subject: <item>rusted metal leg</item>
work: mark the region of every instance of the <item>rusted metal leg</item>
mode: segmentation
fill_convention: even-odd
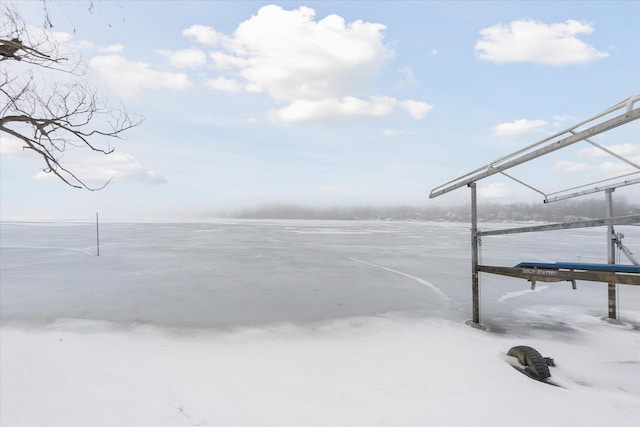
[[[617,319],[616,292],[616,283],[610,282],[608,284],[608,315],[609,319]],[[607,225],[607,241],[608,263],[611,264],[615,264],[615,233],[612,225]],[[605,191],[606,201],[606,208],[607,218],[613,217],[613,209],[612,194],[616,189],[608,189]]]
[[[616,284],[609,283],[608,286],[608,315],[609,319],[617,319],[617,315],[616,292]]]
[[[476,325],[480,323],[480,315],[479,284],[478,261],[479,255],[478,240],[477,217],[477,208],[476,183],[474,182],[469,185],[471,192],[471,229],[472,259],[472,322]]]

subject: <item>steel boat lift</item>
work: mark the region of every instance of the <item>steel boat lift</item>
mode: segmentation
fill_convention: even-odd
[[[593,141],[593,137],[634,121],[640,118],[640,94],[635,94],[598,114],[573,126],[452,180],[433,189],[430,194],[431,199],[462,187],[469,187],[471,191],[472,319],[469,324],[480,328],[479,273],[488,273],[526,279],[531,282],[532,290],[537,281],[548,282],[570,281],[575,290],[576,280],[583,280],[608,283],[608,319],[617,319],[617,309],[616,300],[617,284],[640,285],[640,266],[629,250],[621,242],[621,235],[614,232],[614,225],[640,225],[640,214],[613,217],[612,195],[616,188],[640,184],[640,165]],[[486,231],[478,231],[476,182],[496,174],[500,174],[544,196],[544,204],[599,192],[605,192],[607,210],[606,218]],[[607,226],[607,264],[571,263],[546,263],[524,262],[512,267],[479,265],[479,244],[482,237],[518,233],[592,227]],[[612,178],[551,193],[546,193],[505,172],[509,169],[582,141],[586,142],[632,167],[632,172]],[[616,244],[633,265],[615,264]]]

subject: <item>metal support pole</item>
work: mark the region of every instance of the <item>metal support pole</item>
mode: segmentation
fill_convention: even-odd
[[[608,315],[609,319],[617,319],[616,288],[617,287],[616,283],[608,283]],[[613,225],[607,225],[607,244],[608,264],[615,264],[615,238]],[[606,214],[607,218],[613,217],[613,210],[612,193],[616,190],[612,188],[605,191],[606,201]]]
[[[96,211],[96,242],[97,252],[97,256],[100,256],[99,241],[99,225],[98,218],[98,214]]]
[[[471,235],[472,257],[472,321],[476,326],[480,324],[479,307],[479,282],[478,263],[479,255],[478,240],[477,217],[477,207],[476,184],[477,183],[473,182],[469,184],[471,191]]]

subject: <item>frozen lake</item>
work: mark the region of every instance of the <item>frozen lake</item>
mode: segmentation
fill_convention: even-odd
[[[454,320],[470,318],[470,243],[469,223],[455,223],[324,221],[255,221],[221,220],[201,223],[103,223],[100,227],[100,256],[96,256],[96,232],[94,223],[1,223],[1,262],[0,313],[2,321],[50,321],[61,318],[102,320],[182,327],[226,327],[285,322],[313,322],[322,320],[393,313],[422,317],[436,316]],[[482,321],[496,331],[518,322],[517,311],[537,304],[574,305],[591,310],[594,315],[607,315],[606,285],[579,281],[575,292],[568,283],[538,284],[537,292],[527,292],[530,284],[524,280],[481,274]],[[484,237],[481,264],[512,266],[522,261],[563,261],[606,262],[605,228],[600,228]],[[630,286],[619,286],[620,311],[640,306],[640,289]],[[617,227],[625,236],[624,243],[636,254],[640,253],[640,227]],[[505,225],[482,225],[484,230]]]
[[[100,256],[96,256],[94,223],[1,223],[0,266],[0,423],[4,426],[198,426],[412,426],[638,426],[640,421],[640,287],[619,286],[620,325],[602,320],[607,312],[606,284],[579,282],[575,292],[569,283],[539,284],[533,293],[525,280],[481,275],[481,322],[490,328],[485,332],[463,324],[471,315],[469,224],[448,223],[271,221],[217,221],[202,223],[106,223],[100,226]],[[522,261],[606,262],[604,228],[491,237],[482,240],[482,263],[510,266]],[[507,350],[516,345],[529,345],[556,361],[550,376],[556,387],[533,380],[515,371]],[[640,254],[639,227],[621,227],[627,247]]]

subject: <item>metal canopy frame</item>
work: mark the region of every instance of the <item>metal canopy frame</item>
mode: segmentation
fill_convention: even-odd
[[[640,101],[640,93],[634,95],[594,116],[566,129],[472,171],[437,187],[432,190],[429,197],[434,198],[488,177],[499,173],[545,196],[544,202],[560,200],[562,196],[557,196],[552,199],[548,196],[559,194],[577,189],[573,188],[553,193],[546,193],[527,184],[505,173],[505,171],[516,166],[582,141],[584,141],[630,165],[636,169],[633,173],[611,178],[604,181],[609,181],[630,175],[640,174],[640,165],[626,158],[591,140],[590,138],[636,120],[640,117],[640,107],[633,106]],[[607,187],[615,188],[640,182],[640,178],[609,185]],[[604,187],[595,187],[587,193],[581,192],[575,195],[589,194],[598,191],[603,191]],[[578,188],[589,186],[591,184],[586,184]],[[592,183],[597,184],[602,182]]]
[[[490,266],[479,265],[479,243],[482,236],[600,226],[607,225],[607,255],[609,264],[615,264],[615,245],[618,238],[613,229],[614,224],[640,224],[640,214],[623,217],[613,217],[612,193],[618,188],[640,183],[640,177],[627,178],[632,175],[640,174],[640,165],[593,141],[592,137],[631,122],[640,118],[640,108],[635,105],[640,102],[640,92],[616,104],[600,113],[564,130],[434,188],[429,197],[434,198],[465,186],[471,188],[472,310],[471,326],[480,327],[479,276],[480,272],[523,278],[529,280],[534,288],[536,281],[556,282],[565,280],[570,281],[575,289],[575,280],[585,280],[608,283],[608,291],[609,319],[617,319],[616,290],[617,283],[633,285],[640,285],[640,275],[615,272],[584,271]],[[480,232],[477,226],[477,199],[476,182],[496,174],[500,174],[544,196],[544,204],[603,191],[605,192],[607,205],[607,217],[602,219],[528,227]],[[632,166],[636,171],[612,178],[551,193],[546,193],[504,172],[519,165],[572,145],[580,141],[584,141],[612,156]],[[626,178],[621,181],[609,182],[620,178]]]

